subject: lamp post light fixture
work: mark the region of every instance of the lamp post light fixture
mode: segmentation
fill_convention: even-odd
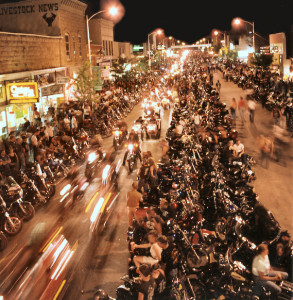
[[[150,42],[149,37],[153,34],[158,35],[162,34],[162,30],[158,29],[159,30],[155,30],[148,34],[148,49],[149,55],[148,64],[150,68],[151,66],[150,51]]]
[[[252,26],[253,44],[253,52],[255,52],[255,26],[254,22],[250,22],[242,19],[240,18],[235,18],[234,20],[233,18],[232,25],[233,23],[237,26],[241,25],[242,21],[244,23],[246,23]]]
[[[86,17],[87,32],[88,46],[90,67],[90,73],[92,76],[91,59],[91,51],[90,38],[89,25],[89,21],[94,17],[100,14],[108,11],[111,16],[114,16],[118,14],[118,8],[114,6],[113,6],[107,10],[102,10],[95,13],[90,17],[89,18],[87,14]]]

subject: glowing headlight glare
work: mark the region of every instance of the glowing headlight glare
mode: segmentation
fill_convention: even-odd
[[[130,144],[129,143],[128,148],[131,152],[133,150],[133,146],[134,145]]]
[[[90,220],[92,223],[96,221],[98,215],[104,202],[104,198],[100,198],[94,209],[94,210],[91,216]]]
[[[97,157],[96,153],[93,152],[89,154],[88,159],[89,163],[92,163]]]
[[[103,171],[102,175],[102,179],[105,180],[107,179],[110,168],[110,165],[106,165]]]
[[[62,196],[66,194],[69,190],[71,188],[71,184],[67,184],[60,192],[61,197]]]

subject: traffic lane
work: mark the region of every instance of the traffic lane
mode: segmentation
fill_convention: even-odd
[[[122,168],[119,179],[119,187],[120,195],[112,215],[108,222],[107,226],[98,238],[99,242],[94,250],[94,253],[89,263],[88,268],[79,273],[84,275],[82,288],[78,291],[78,289],[74,290],[70,289],[70,293],[68,293],[64,299],[88,299],[95,293],[92,291],[102,288],[112,297],[116,297],[116,290],[118,286],[122,284],[121,277],[128,273],[128,262],[129,254],[126,234],[128,229],[128,213],[126,205],[126,194],[129,190],[133,181],[137,179],[137,172],[140,165],[139,162],[137,167],[130,175],[126,167]],[[150,140],[144,140],[141,144],[141,148],[142,152],[147,151],[151,151],[156,162],[161,158],[161,148],[158,140],[152,139]],[[171,110],[164,110],[162,117],[162,130],[161,137],[164,137],[170,123],[170,116]],[[126,121],[129,129],[133,123],[143,112],[142,107],[139,106],[131,112]],[[123,159],[125,149],[117,151],[117,160]],[[113,137],[105,139],[108,147],[112,147]],[[77,298],[78,294],[82,298]]]
[[[260,198],[261,203],[272,212],[282,229],[286,229],[293,235],[292,209],[293,179],[293,173],[292,169],[293,165],[292,157],[293,149],[292,139],[283,150],[283,160],[280,164],[270,159],[268,169],[263,168],[257,163],[254,167],[257,178],[253,184]],[[257,137],[262,134],[266,136],[272,135],[272,119],[271,112],[263,108],[261,104],[257,103],[255,113],[255,120],[253,124],[250,123],[248,113],[246,113],[246,121],[243,126],[240,120],[239,115],[237,115],[236,128],[239,132],[239,136],[245,147],[245,152],[253,156],[259,163],[260,152],[258,148]],[[227,82],[222,79],[222,73],[216,72],[214,76],[215,82],[219,79],[222,85],[220,93],[221,102],[225,102],[228,108],[231,106],[233,96],[238,100],[242,96],[245,98],[253,90],[243,90],[239,88],[233,82]]]
[[[102,205],[99,209],[106,209],[114,197],[107,198],[106,195],[109,191],[109,185],[105,186],[98,180],[94,180],[86,191],[84,198],[71,210],[65,214],[59,210],[59,202],[60,198],[57,194],[51,201],[51,205],[46,209],[41,210],[31,221],[29,225],[18,240],[15,239],[14,245],[10,245],[10,247],[3,258],[0,262],[1,271],[0,276],[1,280],[0,289],[4,294],[8,293],[13,294],[11,290],[14,284],[24,271],[31,272],[30,269],[35,268],[39,262],[39,256],[42,255],[42,244],[44,240],[50,241],[50,231],[58,224],[62,230],[60,233],[65,237],[69,244],[72,248],[77,243],[84,246],[90,243],[93,236],[92,232],[94,231],[93,225],[96,221],[93,217],[97,203],[103,196],[108,203]],[[42,230],[36,233],[33,229],[43,224]],[[83,253],[83,248],[79,246],[77,253]],[[20,299],[26,299],[23,294]],[[32,245],[29,241],[34,240]],[[31,300],[34,295],[30,294]],[[77,259],[75,255],[75,264]],[[39,299],[37,295],[35,299]],[[3,264],[2,269],[1,264]]]

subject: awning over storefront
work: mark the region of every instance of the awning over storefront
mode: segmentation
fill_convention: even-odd
[[[66,71],[67,68],[65,67],[57,67],[59,68],[46,69],[29,71],[21,72],[6,74],[0,74],[0,81],[15,80],[24,78],[28,77],[32,77],[36,75],[39,75],[47,73],[51,73],[55,72]]]

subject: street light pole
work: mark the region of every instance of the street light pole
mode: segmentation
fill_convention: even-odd
[[[149,53],[148,57],[149,55],[148,64],[150,68],[151,66],[150,51],[150,42],[149,37],[153,34],[161,34],[162,31],[159,29],[160,30],[156,30],[148,34],[148,49]],[[156,47],[156,44],[155,45]]]
[[[149,36],[152,34],[148,34],[148,55],[149,57],[148,62],[149,68],[151,66],[150,53],[150,45]]]
[[[108,11],[108,10],[101,10],[95,13],[90,17],[89,18],[87,14],[86,16],[86,20],[87,32],[88,46],[88,50],[90,66],[90,73],[92,76],[91,59],[91,55],[90,38],[89,25],[89,21],[94,17],[98,15],[107,11]],[[118,13],[118,11],[117,7],[114,6],[109,9],[109,14],[110,13],[113,17],[114,16]]]
[[[105,12],[105,10],[101,10],[94,14],[89,18],[88,19],[88,15],[86,15],[86,19],[87,31],[88,47],[88,50],[90,66],[90,74],[92,75],[91,58],[91,51],[90,38],[89,25],[89,21],[95,16],[101,13]]]

